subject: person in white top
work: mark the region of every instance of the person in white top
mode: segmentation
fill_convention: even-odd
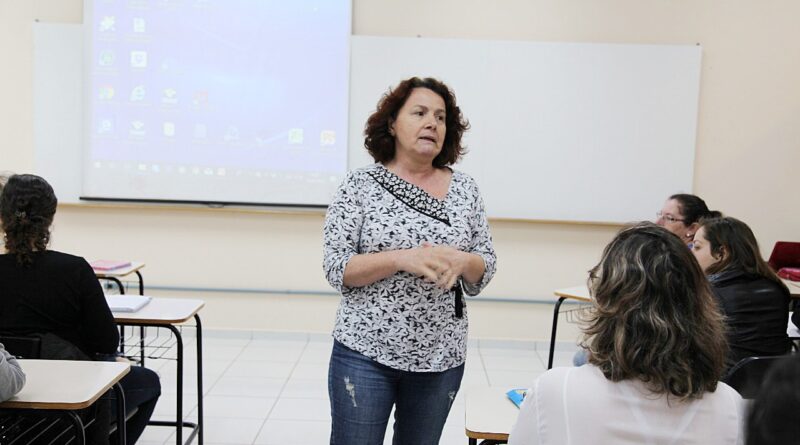
[[[554,368],[539,377],[528,392],[508,441],[508,445],[559,444],[704,444],[743,444],[744,402],[737,392],[719,380],[724,368],[727,348],[722,317],[699,265],[679,239],[663,228],[650,223],[641,223],[621,230],[604,251],[600,263],[591,270],[588,284],[593,296],[593,306],[585,320],[583,345],[588,351],[588,364],[578,368]]]

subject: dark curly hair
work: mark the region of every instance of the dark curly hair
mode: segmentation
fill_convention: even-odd
[[[439,168],[454,165],[467,150],[461,143],[462,135],[469,127],[469,123],[464,118],[457,104],[455,95],[449,87],[437,79],[412,77],[401,82],[393,89],[384,94],[378,103],[376,111],[368,118],[365,128],[365,147],[376,162],[383,163],[391,161],[395,155],[395,138],[389,133],[390,125],[396,118],[399,111],[415,88],[426,88],[440,96],[445,102],[445,115],[446,132],[442,150],[433,160],[433,166]]]
[[[713,210],[710,210],[704,200],[695,195],[689,194],[675,194],[669,197],[669,199],[677,201],[679,209],[683,217],[683,221],[684,225],[689,226],[694,223],[699,221],[704,218],[713,218],[722,216],[721,212]]]
[[[590,350],[589,362],[597,366],[610,381],[636,379],[642,381],[655,393],[672,395],[680,400],[699,398],[707,391],[713,392],[724,369],[727,350],[723,320],[704,274],[687,247],[669,231],[652,223],[641,223],[622,229],[605,249],[599,264],[590,272],[589,287],[592,293],[594,306],[588,317],[583,344]]]
[[[33,252],[46,250],[50,237],[50,228],[57,208],[57,199],[51,186],[41,177],[29,174],[12,175],[7,181],[0,194],[0,223],[4,232],[5,247],[8,253],[15,255],[19,264],[28,265],[33,261]]]

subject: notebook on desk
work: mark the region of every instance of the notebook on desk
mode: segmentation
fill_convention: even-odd
[[[90,265],[93,269],[97,271],[109,271],[127,267],[131,265],[131,261],[109,260],[95,260],[90,263]]]
[[[112,312],[136,312],[149,303],[152,298],[148,296],[132,295],[106,295],[106,300],[108,305]]]

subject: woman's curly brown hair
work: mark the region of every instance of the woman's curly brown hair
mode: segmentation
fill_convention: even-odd
[[[378,103],[376,111],[368,118],[365,128],[365,147],[376,162],[381,163],[387,163],[395,157],[395,138],[390,133],[390,125],[397,118],[397,114],[415,88],[426,88],[440,96],[445,102],[445,115],[446,132],[442,150],[433,160],[433,167],[441,168],[455,164],[466,151],[466,147],[462,146],[461,141],[463,133],[469,128],[469,123],[464,118],[457,104],[455,95],[449,87],[437,79],[412,77],[401,82],[393,89],[384,94]]]
[[[4,232],[5,249],[9,253],[15,255],[19,264],[28,265],[33,262],[33,252],[46,250],[50,237],[50,228],[57,208],[57,199],[51,186],[42,178],[35,175],[24,174],[11,176],[3,187],[0,196],[0,223]]]
[[[597,366],[610,381],[637,379],[644,382],[655,393],[672,395],[681,400],[701,397],[705,391],[713,392],[724,369],[727,350],[723,320],[704,274],[689,250],[679,239],[665,229],[652,223],[640,223],[620,231],[605,249],[600,262],[590,273],[589,287],[593,296],[594,307],[589,316],[583,345],[589,349],[589,362]]]

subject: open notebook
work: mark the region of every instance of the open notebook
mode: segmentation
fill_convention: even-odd
[[[148,296],[132,295],[106,295],[106,300],[108,305],[112,312],[135,312],[139,310],[150,302],[152,298]]]

